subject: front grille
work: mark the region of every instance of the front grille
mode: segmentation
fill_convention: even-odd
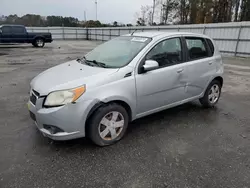
[[[31,119],[34,121],[36,121],[36,117],[35,114],[30,111],[29,111]]]
[[[38,97],[40,97],[40,93],[36,91],[34,89],[32,90],[34,94]]]
[[[32,104],[36,105],[37,97],[32,93],[30,97],[30,100]]]
[[[53,125],[47,125],[45,124],[43,125],[44,129],[48,130],[51,134],[57,134],[55,133],[65,132],[63,130]]]

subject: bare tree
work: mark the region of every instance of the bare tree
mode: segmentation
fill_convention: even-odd
[[[148,23],[149,19],[150,21],[152,17],[152,13],[150,14],[151,18],[149,18],[149,13],[151,10],[150,6],[146,5],[147,6],[141,6],[141,11],[138,13],[136,13],[137,21],[137,25],[143,26],[147,25],[145,24]]]
[[[240,21],[250,21],[250,0],[242,0],[241,4],[241,8]]]
[[[155,8],[156,4],[156,0],[153,0],[153,9],[151,14],[150,14],[152,18],[151,19],[151,23],[153,26],[154,20]]]
[[[155,18],[155,11],[160,10],[161,12],[160,20],[160,24],[166,24],[170,22],[167,20],[175,20],[176,23],[183,24],[192,23],[190,24],[201,23],[216,23],[220,22],[243,21],[250,21],[250,0],[153,0],[153,6],[143,6],[141,10],[140,17],[143,23],[150,23],[154,22]]]
[[[239,11],[240,5],[240,0],[235,0],[235,4],[234,15],[234,21],[237,22],[238,20]]]
[[[178,4],[177,0],[164,0],[162,4],[160,5],[162,6],[161,11],[162,12],[161,15],[162,19],[161,17],[161,22],[165,24],[167,24],[169,19],[172,19],[169,17],[173,17],[172,13],[177,10]]]
[[[191,10],[190,17],[190,23],[192,24],[196,23],[198,11],[198,4],[199,0],[192,0],[190,3]]]
[[[183,24],[187,24],[188,22],[188,17],[190,12],[189,9],[189,1],[187,0],[180,0],[179,9],[180,19],[180,23]]]

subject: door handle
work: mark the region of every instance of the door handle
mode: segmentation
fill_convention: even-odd
[[[185,70],[183,69],[179,69],[178,68],[177,73],[181,73]]]
[[[208,63],[210,64],[208,65],[211,65],[215,62],[212,61]]]

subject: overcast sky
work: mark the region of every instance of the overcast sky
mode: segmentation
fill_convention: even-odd
[[[75,17],[81,20],[84,20],[84,10],[86,10],[88,20],[91,19],[95,20],[95,0],[0,0],[0,15],[16,14],[19,16],[26,14],[39,14],[45,16],[51,15],[66,16],[70,16]],[[135,13],[141,10],[140,9],[141,5],[151,5],[153,0],[98,0],[98,18],[101,22],[110,23],[116,21],[126,23],[135,23]]]

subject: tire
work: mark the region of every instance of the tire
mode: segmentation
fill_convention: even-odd
[[[121,106],[115,103],[110,103],[112,104],[105,105],[98,108],[90,118],[88,122],[88,135],[93,142],[97,145],[102,146],[106,146],[111,145],[119,141],[124,135],[128,126],[129,119],[127,111]]]
[[[222,89],[221,83],[217,80],[213,80],[209,85],[206,90],[205,94],[204,95],[200,100],[200,104],[201,103],[203,107],[210,108],[215,106],[218,102],[220,98],[221,94],[221,87]],[[216,92],[213,92],[214,91]]]
[[[43,38],[36,38],[34,42],[34,45],[32,45],[39,48],[43,48],[45,44],[45,42]]]

